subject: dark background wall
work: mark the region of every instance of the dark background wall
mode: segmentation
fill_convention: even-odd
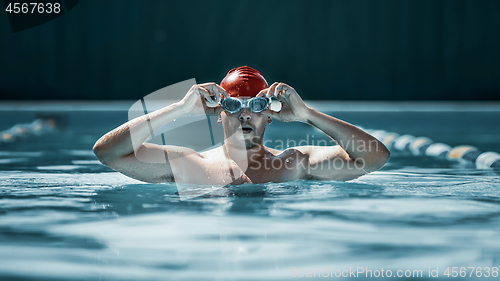
[[[138,99],[160,88],[191,78],[196,78],[199,83],[213,81],[219,83],[229,69],[242,65],[249,65],[260,70],[269,82],[282,81],[296,88],[304,99],[369,100],[499,100],[500,93],[500,1],[494,0],[402,0],[258,1],[167,1],[81,0],[76,7],[58,19],[24,31],[13,33],[4,8],[0,14],[0,99]]]

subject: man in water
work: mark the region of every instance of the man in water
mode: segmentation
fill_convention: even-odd
[[[201,184],[232,184],[278,182],[291,181],[301,179],[332,180],[347,181],[379,169],[388,161],[390,154],[387,148],[377,139],[355,126],[320,112],[307,106],[295,90],[286,84],[276,82],[269,87],[261,73],[251,67],[243,66],[231,70],[219,85],[212,83],[194,85],[180,101],[158,110],[130,121],[106,134],[97,141],[93,150],[99,160],[105,165],[130,177],[147,182],[171,182]],[[201,153],[189,148],[167,145],[159,145],[145,142],[152,132],[179,117],[200,114],[219,114],[217,122],[223,126],[224,136],[224,145]],[[285,122],[302,122],[318,128],[335,141],[339,145],[329,146],[300,146],[279,150],[263,146],[264,129],[274,120]],[[279,100],[283,106],[277,112],[270,109],[271,98]]]

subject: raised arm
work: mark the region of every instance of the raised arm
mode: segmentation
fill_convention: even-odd
[[[219,94],[225,94],[224,90],[214,83],[195,85],[191,88],[182,100],[154,112],[135,118],[102,136],[94,145],[93,151],[99,160],[108,167],[125,174],[133,178],[149,182],[156,182],[173,181],[172,170],[167,155],[181,157],[195,152],[189,148],[170,146],[162,146],[144,142],[148,137],[155,131],[173,120],[184,115],[215,114],[222,110],[218,104]]]
[[[301,98],[293,88],[283,83],[274,83],[267,91],[266,96],[273,96],[282,102],[282,109],[278,112],[274,112],[266,109],[263,113],[268,115],[277,120],[287,122],[297,121],[309,124],[321,130],[335,141],[339,146],[306,146],[296,148],[308,157],[309,163],[305,175],[309,177],[323,179],[344,180],[350,180],[372,171],[380,169],[389,159],[390,153],[383,143],[361,129],[353,125],[333,117],[320,112],[305,105]]]

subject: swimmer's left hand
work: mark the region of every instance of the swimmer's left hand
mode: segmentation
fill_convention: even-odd
[[[257,96],[267,97],[270,98],[274,98],[280,101],[282,105],[280,111],[277,112],[269,109],[265,109],[262,113],[276,120],[283,122],[307,122],[307,112],[309,108],[307,107],[295,89],[284,83],[275,82],[268,88],[261,91]]]

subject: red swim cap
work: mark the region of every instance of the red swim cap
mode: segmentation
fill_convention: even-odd
[[[260,72],[250,67],[246,66],[242,66],[230,70],[226,76],[222,81],[220,85],[223,89],[224,88],[231,97],[254,97],[262,90],[268,87],[268,83]]]

